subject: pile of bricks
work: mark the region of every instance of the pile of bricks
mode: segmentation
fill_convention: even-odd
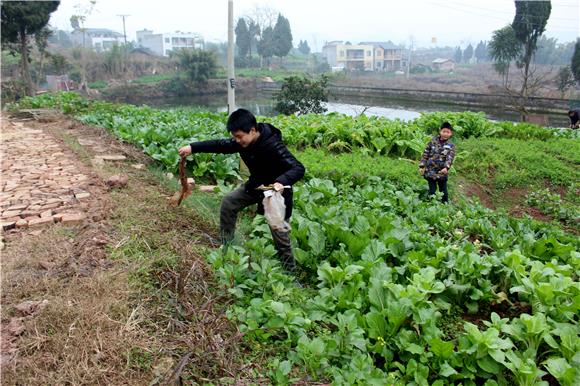
[[[2,141],[0,145],[0,151],[3,155],[1,162],[0,220],[4,230],[16,228],[36,228],[60,222],[69,225],[81,224],[87,218],[79,206],[80,200],[90,199],[90,193],[85,190],[85,186],[89,179],[75,164],[76,160],[62,152],[61,146],[49,135],[40,130],[26,128],[22,122],[9,122],[2,118]]]

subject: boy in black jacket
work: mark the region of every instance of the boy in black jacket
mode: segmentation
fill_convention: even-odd
[[[304,166],[291,154],[282,141],[281,131],[268,123],[257,123],[255,116],[249,110],[239,109],[231,114],[227,122],[227,129],[234,138],[196,142],[178,149],[180,156],[184,157],[194,153],[221,153],[226,154],[239,153],[250,172],[250,177],[245,184],[225,196],[222,201],[220,213],[220,231],[223,243],[227,243],[233,240],[238,212],[251,205],[258,204],[258,213],[263,214],[264,210],[262,203],[264,197],[263,192],[257,189],[261,185],[273,185],[274,189],[281,192],[286,206],[285,220],[289,220],[292,210],[292,188],[287,188],[303,178],[305,171]],[[280,258],[286,269],[293,271],[295,267],[295,263],[292,252],[289,231],[274,230],[271,226],[271,231],[276,249]]]

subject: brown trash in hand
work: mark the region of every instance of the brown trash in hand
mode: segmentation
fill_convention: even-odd
[[[191,187],[188,183],[186,173],[186,159],[182,157],[179,166],[179,174],[180,178],[181,190],[177,192],[171,197],[169,201],[171,206],[179,206],[182,202],[184,200],[190,195],[192,191]]]

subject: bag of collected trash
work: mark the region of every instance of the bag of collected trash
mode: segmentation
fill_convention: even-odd
[[[285,213],[286,209],[282,193],[274,190],[266,190],[264,193],[263,205],[264,209],[264,214],[269,225],[274,231],[284,231],[286,232],[290,230],[290,225],[285,220]]]

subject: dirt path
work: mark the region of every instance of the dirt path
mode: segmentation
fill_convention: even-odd
[[[224,315],[229,300],[223,289],[216,287],[203,257],[216,238],[214,221],[203,217],[189,206],[170,209],[166,202],[172,191],[163,187],[164,175],[147,169],[148,159],[139,151],[110,137],[104,130],[80,126],[62,116],[46,122],[2,120],[2,161],[2,215],[4,246],[2,253],[2,384],[174,384],[180,379],[186,383],[244,384],[261,381],[252,375],[253,365],[245,363],[238,330]],[[117,173],[127,177],[127,186],[113,189],[104,182]],[[76,221],[69,220],[65,214],[75,214]]]

